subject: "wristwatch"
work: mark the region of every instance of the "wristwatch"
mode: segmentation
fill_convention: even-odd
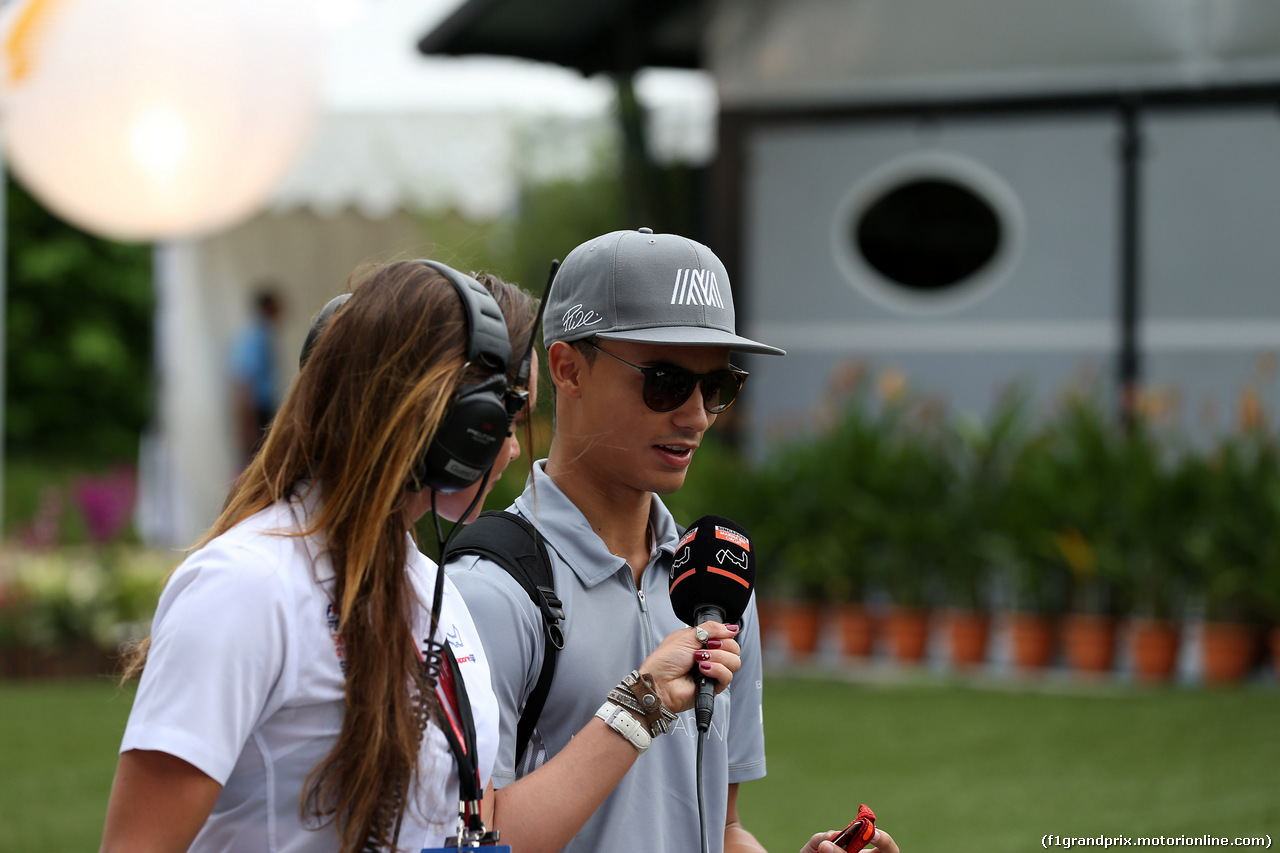
[[[641,754],[651,746],[652,739],[644,724],[638,721],[627,709],[606,700],[594,715],[603,721],[633,745]]]

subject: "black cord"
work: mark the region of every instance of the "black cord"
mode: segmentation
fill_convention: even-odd
[[[709,842],[703,792],[704,787],[703,780],[703,758],[706,733],[698,732],[697,736],[696,759],[696,776],[697,802],[701,835],[701,853],[709,853]]]
[[[431,639],[434,640],[442,605],[443,592],[445,552],[453,537],[458,533],[477,506],[484,498],[487,485],[492,471],[491,467],[485,471],[474,497],[451,530],[447,538],[443,534],[436,505],[437,493],[433,491],[431,497],[431,508],[438,549],[438,560],[436,580],[431,608]]]

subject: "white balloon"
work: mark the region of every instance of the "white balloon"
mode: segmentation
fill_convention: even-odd
[[[314,7],[304,0],[25,0],[9,12],[9,31],[4,42],[5,93],[0,112],[7,157],[15,176],[50,209],[81,228],[116,239],[139,241],[191,236],[225,228],[254,213],[305,145],[317,113],[320,83],[318,40]]]

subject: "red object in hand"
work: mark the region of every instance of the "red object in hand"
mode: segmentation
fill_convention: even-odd
[[[832,842],[837,846],[852,853],[860,851],[869,844],[875,833],[875,815],[871,808],[865,804],[861,804],[856,818]]]

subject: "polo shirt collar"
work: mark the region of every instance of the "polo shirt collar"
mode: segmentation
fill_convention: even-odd
[[[519,514],[531,521],[548,544],[572,570],[586,587],[590,588],[615,575],[627,565],[624,559],[611,553],[580,510],[570,501],[545,472],[546,459],[535,462],[529,483],[514,504]],[[657,494],[651,496],[650,525],[659,551],[666,554],[668,559],[673,555],[679,534],[675,521]]]

